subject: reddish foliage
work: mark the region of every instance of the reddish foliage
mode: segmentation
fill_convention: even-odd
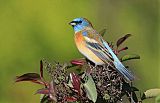
[[[79,65],[80,66],[84,65],[85,61],[83,60],[71,60],[71,62],[70,63],[74,65]]]
[[[49,94],[49,89],[48,88],[45,88],[37,90],[36,94]]]
[[[35,73],[27,73],[20,76],[17,76],[15,82],[28,81],[29,81],[39,84],[43,84],[43,85],[45,84],[41,81],[40,76],[39,74]]]
[[[64,100],[68,102],[73,102],[77,101],[77,98],[73,97],[65,97]]]
[[[80,78],[77,74],[73,73],[70,73],[70,76],[73,87],[80,96]]]
[[[116,44],[118,48],[129,36],[130,38],[131,34],[126,34],[126,35],[119,39],[118,40]]]
[[[41,59],[40,64],[40,77],[43,78],[43,64]]]

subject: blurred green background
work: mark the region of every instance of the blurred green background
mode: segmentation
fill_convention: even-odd
[[[24,73],[31,72],[39,72],[39,61],[43,58],[53,61],[53,60],[64,62],[68,61],[72,59],[82,57],[76,48],[73,39],[73,32],[72,28],[68,23],[73,19],[77,17],[84,17],[89,19],[94,25],[95,29],[99,31],[104,28],[107,28],[107,34],[103,37],[108,41],[112,41],[114,42],[120,37],[127,33],[131,33],[133,36],[126,42],[123,44],[128,46],[129,50],[121,54],[139,54],[142,58],[139,60],[135,60],[127,62],[131,69],[137,76],[139,79],[134,83],[140,90],[145,91],[146,89],[160,87],[160,67],[159,65],[160,61],[159,57],[158,34],[158,25],[159,21],[158,12],[158,7],[159,3],[158,0],[0,0],[0,71],[0,103],[39,103],[39,95],[34,95],[35,92],[40,86],[31,83],[25,82],[15,84],[14,79],[16,75],[20,75]],[[143,102],[146,103],[152,103],[153,100]]]

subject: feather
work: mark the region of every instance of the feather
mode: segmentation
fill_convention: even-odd
[[[100,35],[94,34],[95,35],[91,37],[93,38],[89,38],[88,35],[91,35],[89,31],[89,30],[85,32],[87,32],[87,36],[84,36],[85,42],[86,42],[86,46],[98,57],[104,62],[107,63],[111,62],[112,63],[113,63],[119,73],[122,74],[123,77],[125,77],[125,79],[129,81],[133,81],[135,77],[134,76],[130,71],[125,68],[123,64],[122,64],[118,58],[114,53],[113,51],[109,46],[107,42],[103,40],[103,39]]]

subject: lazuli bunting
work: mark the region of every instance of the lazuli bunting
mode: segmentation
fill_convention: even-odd
[[[109,46],[108,44],[102,37],[93,27],[91,23],[87,19],[83,18],[77,18],[70,22],[70,26],[71,24],[73,28],[75,33],[74,37],[76,45],[79,51],[88,59],[97,65],[103,65],[107,63],[108,64],[113,63],[116,69],[125,79],[129,81],[133,81],[135,78],[133,74],[128,70],[125,67],[120,61],[116,55],[115,55],[113,51]]]

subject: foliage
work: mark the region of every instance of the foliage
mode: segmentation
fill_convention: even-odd
[[[94,103],[98,103],[102,101],[104,101],[104,103],[115,103],[119,101],[123,102],[123,97],[126,96],[131,103],[136,103],[140,102],[145,99],[152,97],[156,97],[156,96],[160,95],[159,89],[152,89],[145,92],[144,92],[142,97],[138,97],[136,92],[140,90],[138,89],[132,85],[132,83],[127,82],[116,70],[115,72],[115,67],[111,64],[107,64],[103,66],[97,66],[95,67],[92,62],[84,58],[80,58],[82,59],[73,60],[69,63],[59,64],[61,63],[50,63],[45,60],[41,60],[40,63],[40,74],[34,73],[27,73],[17,77],[15,81],[18,82],[25,81],[29,81],[45,86],[41,89],[37,90],[36,94],[40,94],[42,95],[41,100],[40,98],[41,103],[50,103],[55,102],[59,103],[68,102],[84,103],[85,102]],[[121,49],[117,49],[127,38],[131,36],[132,35],[128,34],[118,40],[116,45],[117,45],[116,49],[114,49],[114,45],[110,43],[110,47],[112,48],[117,56],[120,52],[128,49],[128,47],[125,47]],[[125,61],[133,59],[140,59],[140,55],[126,55],[120,59],[122,60],[120,61]],[[48,80],[45,80],[43,73],[45,69],[51,79],[52,80],[46,81]],[[77,67],[79,71],[74,71],[70,69]],[[105,32],[105,29],[99,33],[103,36]],[[158,96],[155,100],[159,101]]]
[[[142,96],[141,99],[142,100],[150,98],[155,98],[156,96],[156,102],[158,103],[160,100],[159,95],[160,97],[160,89],[158,88],[154,88],[156,89],[150,89],[145,91]]]

